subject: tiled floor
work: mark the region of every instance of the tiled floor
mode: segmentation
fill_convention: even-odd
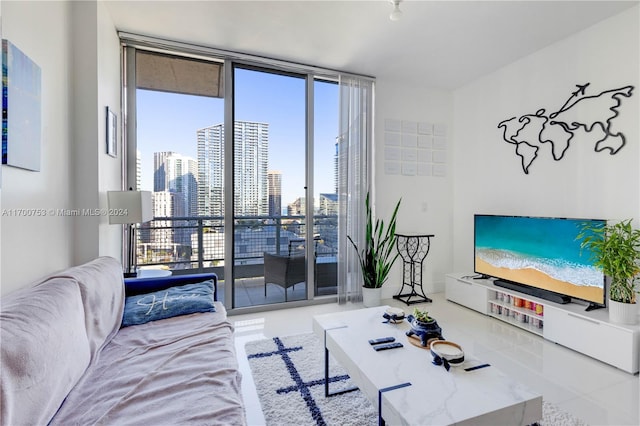
[[[445,300],[444,294],[430,295],[434,303],[415,306],[426,307],[442,328],[445,337],[458,343],[479,358],[483,358],[515,379],[542,393],[544,398],[592,425],[640,425],[640,379],[638,375],[632,375],[566,348],[544,340],[540,337]],[[241,315],[235,315],[230,317],[236,328],[236,348],[243,377],[243,390],[249,426],[265,424],[244,349],[245,343],[252,340],[311,332],[313,315],[351,309],[357,309],[363,307],[358,305],[347,305],[328,304],[308,307]],[[410,311],[403,303],[396,300],[385,300],[383,303]],[[598,335],[584,337],[598,340]]]
[[[254,277],[250,278],[237,279],[235,289],[235,307],[244,307],[255,306],[285,302],[285,289],[277,284],[268,283],[265,290],[264,277]],[[286,300],[290,302],[305,299],[307,291],[306,282],[300,282],[286,289]],[[336,287],[325,287],[318,290],[320,295],[336,294]],[[218,300],[224,301],[224,289],[225,283],[222,279],[218,284]]]

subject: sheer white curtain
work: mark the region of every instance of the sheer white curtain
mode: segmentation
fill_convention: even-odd
[[[362,278],[357,255],[347,238],[348,234],[359,247],[363,247],[365,231],[365,197],[370,188],[372,164],[373,110],[373,96],[374,82],[369,79],[340,76],[340,121],[338,143],[338,237],[339,245],[338,268],[338,303],[362,301]]]

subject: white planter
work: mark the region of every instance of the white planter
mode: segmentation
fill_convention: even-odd
[[[617,302],[609,299],[609,319],[611,322],[623,324],[633,325],[638,323],[638,308],[637,304],[633,304]]]
[[[369,288],[363,287],[362,291],[363,295],[363,305],[366,307],[376,307],[381,305],[381,288]]]

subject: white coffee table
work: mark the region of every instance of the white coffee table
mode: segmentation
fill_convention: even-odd
[[[372,402],[378,406],[380,421],[390,424],[423,425],[529,425],[542,419],[542,396],[523,385],[510,379],[493,366],[476,358],[465,349],[465,363],[448,371],[443,367],[432,364],[433,358],[429,350],[414,346],[408,340],[405,333],[410,327],[407,321],[396,324],[385,324],[382,316],[387,306],[320,315],[313,318],[313,329],[324,341],[326,352],[345,368],[352,379]],[[375,352],[368,340],[392,335],[404,347]],[[446,324],[440,324],[446,338]]]

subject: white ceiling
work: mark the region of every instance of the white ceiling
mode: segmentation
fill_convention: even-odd
[[[184,1],[105,0],[106,5],[118,30],[296,62],[383,78],[392,78],[436,88],[454,89],[639,3],[635,1],[403,1],[399,4],[404,16],[394,23],[388,17],[393,8],[389,1],[306,1]]]

